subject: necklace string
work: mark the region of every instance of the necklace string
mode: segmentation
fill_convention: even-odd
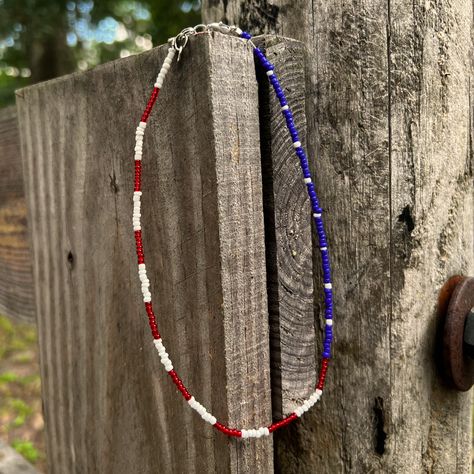
[[[322,395],[331,353],[331,347],[333,336],[333,292],[331,280],[331,270],[327,240],[322,217],[323,212],[318,199],[306,156],[295,125],[292,112],[287,102],[285,94],[274,71],[274,65],[269,62],[262,50],[253,43],[251,35],[237,27],[226,25],[222,22],[185,28],[175,37],[170,39],[171,46],[159,72],[152,92],[136,129],[134,162],[135,170],[133,202],[133,225],[138,263],[138,271],[144,303],[154,344],[166,371],[188,404],[207,422],[226,435],[235,437],[244,438],[265,436],[290,423],[301,416],[320,400]],[[141,214],[141,187],[142,173],[143,139],[148,119],[174,59],[178,61],[191,36],[210,34],[214,31],[238,37],[248,42],[251,46],[260,66],[264,69],[277,97],[289,131],[295,153],[300,162],[302,172],[311,205],[313,218],[318,237],[322,265],[323,287],[325,298],[325,318],[323,347],[318,380],[314,391],[306,400],[291,413],[280,420],[265,426],[253,429],[243,429],[231,428],[220,422],[202,405],[190,393],[175,370],[159,333],[153,308],[149,282],[146,269],[142,237]]]

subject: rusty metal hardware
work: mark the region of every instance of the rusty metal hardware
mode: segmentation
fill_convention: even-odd
[[[464,345],[466,354],[472,359],[474,359],[474,310],[471,310],[468,314],[466,320],[464,332]]]
[[[441,323],[442,360],[443,372],[448,382],[457,390],[466,391],[470,389],[474,383],[474,308],[474,278],[459,276],[454,276],[448,280],[441,290],[438,303],[438,312],[443,319]]]

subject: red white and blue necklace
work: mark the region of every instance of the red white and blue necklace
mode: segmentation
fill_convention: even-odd
[[[212,23],[208,25],[199,25],[185,29],[177,36],[171,39],[171,44],[149,99],[136,130],[135,153],[134,159],[135,169],[133,204],[133,224],[138,262],[138,270],[144,302],[154,343],[164,368],[190,406],[200,414],[203,419],[228,436],[245,438],[265,436],[297,419],[318,402],[322,394],[331,352],[333,317],[332,284],[327,240],[324,228],[321,209],[309,168],[308,161],[295,126],[292,113],[274,70],[274,66],[268,60],[264,54],[251,40],[251,35],[235,26],[229,26],[222,23]],[[147,276],[142,239],[141,212],[141,190],[143,139],[148,119],[161,89],[167,74],[177,53],[179,58],[190,37],[202,33],[210,33],[216,31],[241,38],[250,44],[258,61],[265,71],[279,101],[293,144],[296,156],[299,158],[303,176],[311,204],[313,217],[319,240],[319,248],[321,253],[325,299],[325,324],[323,348],[318,381],[315,390],[310,397],[290,414],[281,420],[266,426],[253,429],[238,429],[228,427],[221,423],[202,405],[191,395],[174,369],[157,327],[150,290],[150,282]]]

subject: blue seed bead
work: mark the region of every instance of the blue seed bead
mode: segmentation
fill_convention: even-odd
[[[281,111],[285,118],[286,124],[293,143],[299,142],[299,134],[295,124],[291,109]],[[286,97],[277,77],[276,74],[271,74],[268,78],[282,107],[288,105]],[[315,214],[322,214],[323,210],[320,206],[315,189],[314,183],[307,183],[307,189],[310,200],[312,212]],[[325,326],[325,337],[323,341],[323,347],[322,358],[331,358],[331,346],[333,335],[332,326]],[[327,250],[321,250],[323,282],[327,284],[331,282],[331,271],[328,254]],[[311,178],[311,175],[307,158],[305,153],[302,147],[296,147],[295,152],[299,159],[301,169],[305,178]],[[333,315],[333,311],[332,288],[324,288],[325,312],[326,319],[332,319]],[[319,243],[320,247],[327,247],[327,241],[323,223],[322,217],[315,217],[314,220],[318,235]],[[254,48],[254,53],[258,58],[260,63],[266,71],[273,70],[274,66],[266,57],[260,48]],[[242,32],[241,37],[247,39],[251,39],[251,35],[246,32]]]
[[[243,31],[241,34],[241,37],[248,40],[249,39],[253,38],[252,37],[248,32]]]
[[[306,157],[299,157],[300,161],[300,164],[303,171],[309,170],[309,166]]]

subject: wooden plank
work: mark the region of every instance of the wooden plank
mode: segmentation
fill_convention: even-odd
[[[258,67],[260,124],[265,222],[265,237],[269,306],[272,377],[272,404],[274,417],[279,418],[294,411],[314,390],[316,379],[315,328],[312,255],[311,209],[306,189],[302,182],[299,160],[295,156],[293,147],[279,103],[264,71]],[[255,43],[265,50],[267,57],[276,67],[280,81],[284,86],[288,102],[291,106],[303,145],[306,146],[305,87],[306,76],[305,72],[306,50],[301,42],[285,38],[262,36],[255,39]]]
[[[402,472],[415,466],[431,472],[472,472],[471,437],[472,394],[456,392],[443,386],[433,366],[437,293],[450,275],[461,274],[474,276],[474,205],[472,136],[469,129],[472,123],[472,73],[471,62],[474,51],[471,34],[474,20],[473,2],[460,0],[415,6],[406,0],[396,0],[391,4],[389,46],[391,169],[392,190],[391,199],[391,289],[392,303],[390,372],[392,379],[391,415],[393,426],[398,428],[397,442],[388,444]]]
[[[9,107],[0,110],[0,313],[12,318],[28,322],[34,322],[34,294],[31,261],[31,257],[27,235],[26,209],[23,184],[18,127],[15,108]]]
[[[444,385],[435,366],[436,301],[439,289],[451,274],[474,274],[473,235],[472,150],[472,105],[470,86],[472,47],[473,2],[458,0],[447,3],[368,0],[340,3],[294,1],[289,9],[285,0],[247,2],[210,0],[203,1],[203,21],[227,20],[253,32],[270,31],[304,40],[312,53],[307,98],[308,146],[315,157],[316,180],[326,212],[329,239],[334,267],[335,309],[335,358],[322,404],[305,419],[275,439],[276,469],[286,472],[470,472],[471,456],[470,438],[471,396],[452,391]],[[315,272],[315,286],[320,285]]]
[[[162,369],[150,338],[141,301],[131,225],[134,130],[168,47],[161,47],[143,54],[110,63],[98,68],[21,90],[17,95],[33,247],[49,467],[51,472],[145,473],[150,472],[273,472],[272,439],[246,440],[226,439],[187,407]],[[192,38],[180,62],[172,67],[145,136],[143,209],[144,241],[159,327],[176,368],[195,396],[219,418],[233,426],[251,427],[271,422],[268,328],[258,126],[258,102],[253,55],[242,40],[215,35]]]

